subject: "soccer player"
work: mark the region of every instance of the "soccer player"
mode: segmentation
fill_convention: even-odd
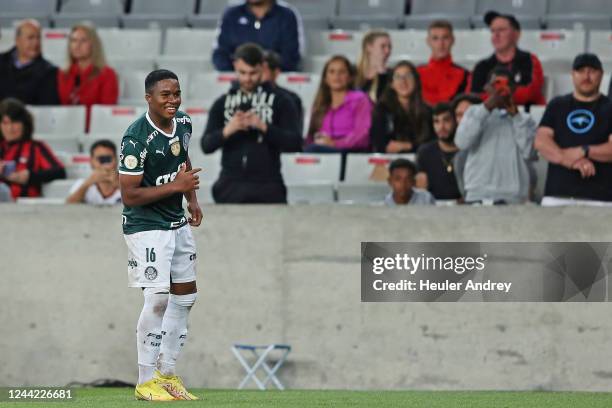
[[[148,112],[135,121],[127,130],[122,141],[119,163],[119,176],[122,199],[124,204],[123,219],[123,230],[128,249],[128,274],[129,286],[143,288],[144,304],[137,326],[137,342],[139,377],[135,392],[136,399],[158,401],[198,399],[188,392],[175,372],[177,358],[186,339],[188,314],[196,299],[195,263],[196,249],[190,226],[200,226],[202,215],[195,192],[199,184],[198,173],[201,169],[192,169],[188,154],[192,128],[190,116],[178,110],[181,103],[181,91],[177,76],[168,70],[155,70],[145,78],[145,95],[148,105]],[[182,203],[183,195],[187,201],[190,218],[185,217]]]

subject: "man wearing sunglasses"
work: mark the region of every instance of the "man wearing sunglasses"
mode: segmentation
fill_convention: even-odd
[[[118,178],[116,145],[109,140],[98,140],[91,146],[90,150],[92,173],[88,178],[77,180],[71,189],[66,203],[83,203],[97,205],[112,205],[121,203],[121,197]]]

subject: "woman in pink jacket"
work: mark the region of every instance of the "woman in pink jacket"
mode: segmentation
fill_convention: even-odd
[[[305,151],[312,152],[361,152],[368,151],[370,146],[369,133],[371,123],[372,103],[366,94],[361,91],[353,90],[354,70],[350,62],[346,57],[337,55],[329,59],[324,67],[319,87],[312,106],[312,112]]]

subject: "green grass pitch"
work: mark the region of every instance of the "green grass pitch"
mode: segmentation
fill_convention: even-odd
[[[317,391],[313,390],[265,391],[207,390],[195,389],[191,391],[202,399],[198,401],[184,401],[168,402],[173,406],[228,408],[242,407],[247,408],[269,407],[290,408],[306,407],[311,408],[321,407],[338,408],[344,407],[371,408],[397,407],[406,408],[418,407],[435,408],[463,407],[470,408],[545,408],[569,407],[574,408],[612,408],[612,393],[558,392],[499,392],[477,391],[472,392],[430,391]],[[0,406],[22,408],[29,407],[74,408],[78,407],[107,408],[142,407],[151,403],[139,401],[133,400],[133,390],[112,388],[90,388],[88,389],[74,389],[76,400],[69,402],[0,402]],[[157,406],[162,403],[152,403]]]

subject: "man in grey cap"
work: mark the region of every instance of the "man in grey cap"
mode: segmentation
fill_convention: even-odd
[[[541,205],[570,205],[575,204],[612,205],[612,101],[602,94],[600,90],[603,74],[602,64],[596,54],[584,53],[575,57],[571,73],[574,86],[572,93],[554,98],[548,105],[540,123],[535,140],[535,147],[549,163],[544,196]]]

